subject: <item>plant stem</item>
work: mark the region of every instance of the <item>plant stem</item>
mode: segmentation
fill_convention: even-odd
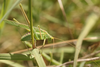
[[[29,17],[30,25],[30,29],[32,41],[33,50],[36,46],[35,47],[34,36],[33,27],[32,14],[32,9],[31,5],[32,7],[31,0],[27,0],[29,1],[29,6],[28,4],[29,8]]]
[[[100,61],[99,58],[100,60],[100,57],[95,57],[91,58],[83,59],[78,59],[77,62],[88,62],[91,61],[89,62]],[[72,64],[75,62],[73,61],[68,61],[70,62],[66,62],[60,65],[56,66],[57,67],[62,67],[60,66]]]
[[[53,63],[53,64],[57,65],[61,65],[61,63],[53,59],[52,58],[52,62],[51,59],[48,55],[43,52],[42,51],[42,56]]]
[[[30,54],[29,56],[30,51],[29,50],[27,55],[27,53],[25,54],[26,53],[20,54],[8,53],[0,53],[0,60],[33,60],[34,58],[34,56],[30,57],[29,58]]]
[[[29,20],[21,4],[20,5],[21,10],[26,20],[29,25],[31,34],[32,42],[33,50],[36,46],[35,47],[34,37],[33,26],[32,17],[32,13],[31,9],[32,11],[31,6],[31,0],[29,0],[29,17],[30,15]]]
[[[26,67],[22,65],[11,61],[9,60],[0,60],[0,63],[4,63],[10,65],[12,67]]]

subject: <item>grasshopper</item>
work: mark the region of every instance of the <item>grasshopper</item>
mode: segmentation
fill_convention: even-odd
[[[34,32],[34,34],[32,34],[33,35],[35,36],[33,38],[35,38],[35,40],[44,40],[43,46],[44,45],[46,39],[54,39],[54,37],[53,37],[50,34],[48,34],[48,32],[40,28],[39,26],[38,27],[33,27],[33,32]],[[23,24],[17,21],[16,19],[13,19],[14,21],[5,20],[5,22],[11,24],[12,25],[21,27],[27,30],[30,32],[30,28],[29,28],[30,27],[29,25],[30,25],[30,23],[28,19],[27,16],[23,8],[22,7],[20,3],[21,10],[26,20],[29,25],[25,25],[25,24]],[[30,33],[25,34],[24,36],[21,37],[21,41],[28,41],[31,40],[32,38],[31,38],[31,34]],[[14,22],[15,21],[15,22]]]
[[[53,37],[49,34],[48,33],[48,32],[42,29],[39,30],[38,27],[34,27],[33,29],[34,33],[34,36],[36,40],[41,40],[50,39],[54,39],[54,37]],[[21,39],[21,41],[26,41],[31,40],[31,35],[32,34],[28,33],[24,35],[23,35]]]
[[[39,27],[40,26],[36,27],[31,26],[33,25],[31,20],[31,24],[30,22],[27,17],[27,16],[24,11],[20,3],[21,10],[22,8],[22,13],[23,13],[25,18],[27,21],[29,25],[29,26],[18,22],[15,18],[14,21],[6,20],[5,21],[5,22],[15,26],[21,27],[29,31],[30,32],[31,32],[31,34],[29,33],[24,35],[24,36],[21,37],[21,41],[26,41],[27,43],[27,41],[32,39],[32,45],[29,47],[33,48],[30,53],[29,56],[33,56],[34,55],[36,61],[39,67],[46,67],[46,66],[42,57],[40,53],[39,49],[35,48],[37,46],[33,46],[36,45],[34,43],[34,39],[35,41],[38,40],[44,40],[43,45],[45,45],[45,40],[48,39],[55,39],[49,34],[47,33],[49,32],[47,32]],[[31,3],[31,1],[29,0],[29,3]],[[31,5],[29,5],[29,6],[30,6]]]
[[[54,37],[52,36],[46,31],[42,29],[38,26],[39,27],[33,27],[34,36],[35,40],[44,40],[45,41],[47,39],[54,39]],[[5,22],[14,26],[16,26],[26,29],[29,33],[26,34],[21,37],[21,41],[27,41],[31,40],[31,36],[29,26],[21,23],[19,22],[15,19],[12,19],[15,21],[8,20],[4,20]]]

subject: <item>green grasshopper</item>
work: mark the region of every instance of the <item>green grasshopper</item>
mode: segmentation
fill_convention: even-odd
[[[53,37],[44,30],[42,29],[39,30],[38,27],[35,27],[33,28],[35,39],[38,40],[50,39],[54,39],[54,37]],[[23,37],[22,35],[21,41],[26,41],[31,40],[31,35],[32,34],[29,33],[25,34]]]
[[[46,31],[40,28],[39,29],[39,25],[38,27],[33,27],[34,37],[36,40],[43,40],[50,39],[54,39],[54,37],[53,37]],[[30,32],[30,30],[28,26],[28,25],[23,24],[18,22],[18,21],[14,19],[14,21],[9,20],[5,20],[3,21],[14,26],[17,26],[25,29]],[[21,41],[27,41],[31,40],[31,35],[32,34],[28,33],[26,34],[21,37]]]
[[[39,26],[38,27],[33,27],[33,32],[35,33],[33,34],[32,33],[30,34],[30,33],[26,34],[24,36],[22,36],[21,41],[28,41],[28,40],[31,40],[31,37],[32,37],[31,34],[34,35],[35,40],[44,40],[44,42],[45,42],[46,39],[54,39],[54,37],[51,36],[50,34],[48,34],[48,32],[45,31],[46,31],[40,28]],[[29,24],[29,26],[27,25],[19,23],[16,19],[13,19],[14,21],[8,21],[8,20],[5,20],[5,22],[9,23],[10,24],[15,26],[18,26],[23,28],[29,31],[30,32],[30,28],[29,27],[30,27],[30,21],[29,21],[27,16],[23,8],[22,7],[21,3],[20,6],[22,13],[24,16],[28,24]],[[14,21],[16,21],[14,22]],[[43,44],[44,45],[44,43]],[[31,27],[32,27],[32,26]]]
[[[30,33],[26,34],[24,36],[23,35],[21,39],[22,41],[25,41],[24,43],[27,42],[27,41],[32,39],[32,45],[30,47],[33,48],[32,51],[30,52],[29,56],[31,56],[34,55],[35,59],[39,67],[46,67],[46,65],[45,65],[44,61],[41,55],[39,49],[37,49],[35,44],[34,41],[36,41],[36,40],[44,40],[43,45],[45,45],[45,41],[46,39],[54,39],[50,34],[47,33],[45,30],[42,29],[38,26],[38,27],[34,27],[32,26],[33,24],[32,24],[32,21],[30,21],[28,20],[27,16],[20,3],[20,6],[23,14],[28,24],[28,25],[22,24],[18,22],[15,18],[14,21],[10,21],[10,20],[5,20],[5,22],[15,26],[21,27],[29,31],[29,32],[31,32],[31,34]],[[29,0],[29,3],[31,3],[31,0]],[[31,13],[31,10],[30,10],[30,13]],[[30,25],[28,26],[28,25]],[[31,27],[29,28],[29,27]],[[36,38],[34,39],[34,38]],[[30,5],[29,5],[30,6]],[[31,9],[31,8],[30,8]],[[32,37],[32,38],[31,38]]]

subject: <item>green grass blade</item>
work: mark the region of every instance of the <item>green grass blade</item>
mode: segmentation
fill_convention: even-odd
[[[57,65],[61,65],[61,63],[53,59],[52,58],[52,62],[51,60],[51,59],[48,55],[43,52],[42,53],[43,57],[47,59],[49,62],[50,60],[53,64]]]
[[[33,48],[37,47],[36,46],[34,40],[35,42],[34,35],[33,27],[32,14],[32,1],[30,0],[28,0],[28,6],[29,10],[28,8],[29,13],[29,17],[30,25],[30,30],[32,42]]]
[[[74,52],[74,48],[72,47],[61,47],[63,48],[58,49],[60,48],[56,48],[52,50],[50,49],[52,48],[48,48],[42,49],[44,53],[51,53],[49,52],[56,53],[62,53],[62,51],[65,53],[73,53]],[[62,56],[63,56],[63,55],[62,54]]]
[[[78,57],[81,47],[82,42],[83,40],[89,32],[91,29],[95,24],[99,17],[97,14],[93,13],[87,18],[86,23],[86,25],[83,30],[79,36],[78,40],[76,44],[76,49],[74,58],[74,62],[73,67],[77,67],[77,61]]]
[[[0,56],[0,60],[33,60],[34,58],[35,57],[30,57],[30,55],[24,54],[18,54],[6,53],[1,53]],[[28,52],[29,52],[29,51],[28,50]]]
[[[81,62],[80,66],[78,67],[84,67],[86,62]]]
[[[4,0],[4,3],[3,3],[0,15],[0,20],[2,18],[10,6],[11,2],[10,4],[11,0]]]
[[[64,55],[64,51],[62,49],[60,57],[60,63],[63,63]]]
[[[9,65],[13,67],[26,67],[22,65],[8,60],[0,60],[0,63],[4,63]]]
[[[0,24],[7,16],[17,4],[20,3],[21,0],[17,0],[12,6],[5,14],[0,21]]]
[[[39,67],[46,67],[45,63],[41,55],[42,54],[40,54],[38,49],[34,49],[33,48],[32,53],[34,56],[37,62]]]
[[[61,65],[61,63],[53,59],[51,61],[51,59],[48,55],[43,52],[41,53],[43,57],[47,59],[47,60],[52,62],[53,64],[57,65]],[[29,54],[29,52],[25,52],[25,54]],[[32,46],[28,46],[31,48],[32,48]],[[52,49],[48,50],[50,51]],[[59,50],[60,51],[63,49]],[[46,52],[49,53],[50,53],[50,52]],[[57,50],[56,48],[55,50]],[[68,50],[69,50],[69,49],[68,48]],[[44,50],[43,49],[43,51],[44,51]],[[47,51],[47,50],[46,49],[46,51]],[[66,51],[66,50],[65,49],[65,51]],[[73,49],[73,51],[74,51],[74,50]]]
[[[10,4],[11,0],[4,0],[4,3],[3,3],[0,15],[0,20],[2,18],[10,6]],[[5,25],[5,24],[3,20],[0,24],[0,36],[1,36],[3,29]]]
[[[26,41],[23,42],[29,47],[32,47],[32,44],[30,42]]]

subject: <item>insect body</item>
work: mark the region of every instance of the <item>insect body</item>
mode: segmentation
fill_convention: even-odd
[[[42,29],[37,27],[33,27],[34,37],[36,40],[40,40],[49,39],[54,39],[54,37],[53,37],[46,31]],[[19,21],[15,21],[5,20],[6,23],[16,26],[23,28],[30,32],[29,26],[18,22]],[[31,40],[31,35],[32,34],[28,33],[26,34],[21,37],[21,41],[26,41]]]
[[[49,33],[42,29],[39,30],[37,27],[34,27],[33,31],[34,33],[35,39],[38,40],[50,39],[54,39],[54,37],[53,37],[49,34],[47,34]],[[26,41],[31,40],[31,35],[32,34],[29,33],[25,34],[23,37],[22,35],[21,41]],[[40,32],[41,30],[41,34]]]

